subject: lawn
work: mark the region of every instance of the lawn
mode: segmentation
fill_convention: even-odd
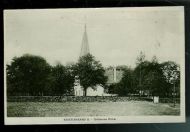
[[[179,104],[178,104],[174,107],[173,108],[173,104],[169,104],[163,103],[155,104],[151,102],[143,101],[130,101],[126,102],[43,102],[8,102],[7,105],[7,116],[10,117],[66,117],[70,116],[74,117],[81,116],[121,116],[150,115],[179,115],[180,111]]]

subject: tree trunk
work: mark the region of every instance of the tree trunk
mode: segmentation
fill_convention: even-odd
[[[87,88],[84,88],[84,94],[82,95],[86,96],[87,94]]]

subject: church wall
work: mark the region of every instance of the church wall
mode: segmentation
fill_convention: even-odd
[[[112,67],[108,68],[105,70],[105,76],[109,77],[108,78],[107,83],[108,84],[114,83],[114,71]]]
[[[122,79],[123,73],[124,72],[120,69],[116,69],[116,82],[118,82]]]
[[[87,96],[103,96],[104,94],[104,88],[102,87],[103,86],[97,85],[95,89],[91,88],[92,87],[87,88]]]
[[[114,67],[109,67],[105,69],[105,76],[109,77],[108,78],[107,84],[109,84],[118,83],[122,78],[123,74],[123,70],[120,68],[116,68],[116,80],[114,80]]]

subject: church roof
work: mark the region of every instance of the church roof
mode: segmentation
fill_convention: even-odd
[[[86,23],[85,25],[85,29],[82,40],[82,44],[81,48],[80,57],[81,57],[91,52],[89,50],[88,38],[86,28]]]

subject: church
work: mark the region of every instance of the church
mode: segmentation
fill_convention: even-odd
[[[105,68],[105,74],[108,78],[107,83],[107,85],[109,85],[119,82],[121,80],[123,72],[122,69],[122,67],[113,66],[109,66],[111,67]],[[90,87],[87,88],[87,91],[86,96],[117,96],[115,95],[106,93],[106,92],[103,86],[101,85],[97,85],[95,89],[94,89]],[[80,57],[81,57],[88,54],[89,53],[90,53],[88,41],[87,30],[86,31],[86,26],[85,24],[84,35],[83,33],[82,44],[80,53]],[[75,76],[74,89],[74,95],[77,96],[82,96],[84,95],[84,91],[83,88],[80,84],[80,80],[78,76]]]

